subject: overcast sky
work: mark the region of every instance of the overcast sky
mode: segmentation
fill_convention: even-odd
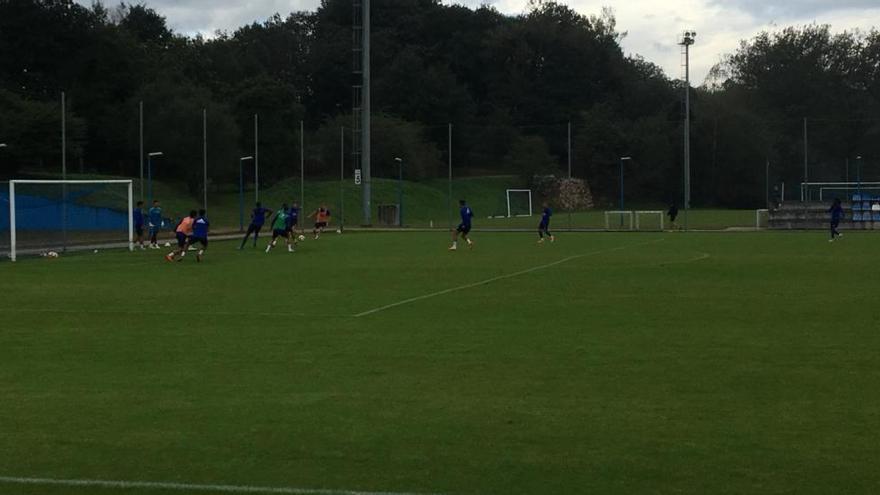
[[[685,29],[697,31],[697,43],[692,52],[692,78],[699,85],[708,71],[725,54],[735,50],[740,40],[752,37],[762,30],[813,23],[830,24],[835,31],[858,29],[866,30],[873,26],[880,26],[880,0],[567,0],[559,2],[569,5],[582,14],[599,14],[603,5],[614,9],[620,31],[628,33],[622,44],[627,54],[639,54],[662,67],[671,78],[682,76],[680,51],[675,41]],[[190,34],[201,33],[209,34],[218,29],[229,30],[254,21],[261,21],[277,12],[283,15],[293,10],[316,10],[319,0],[142,0],[166,17],[170,26],[177,32]],[[491,4],[505,14],[519,14],[525,10],[528,0],[442,0],[448,3],[459,3],[473,7],[483,3]],[[92,0],[76,0],[89,6]],[[112,5],[115,1],[105,0],[105,4]]]

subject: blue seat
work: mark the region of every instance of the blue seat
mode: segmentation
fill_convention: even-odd
[[[862,206],[860,202],[859,202],[852,204],[852,209],[855,213],[855,211],[860,211],[862,210]]]
[[[852,199],[852,201],[857,202],[857,201],[861,201],[861,194],[856,193],[858,194],[853,194]]]
[[[861,213],[856,211],[853,214],[852,220],[856,222],[858,222],[862,221],[862,215]]]
[[[880,222],[880,212],[874,212],[872,216],[872,221],[876,222]]]

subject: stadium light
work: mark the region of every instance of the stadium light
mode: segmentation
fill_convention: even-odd
[[[244,215],[243,176],[243,165],[245,161],[254,160],[253,156],[240,157],[239,170],[240,174],[239,187],[239,193],[240,225],[240,231],[243,231]]]
[[[164,156],[162,152],[152,152],[147,154],[148,160],[148,190],[149,204],[153,205],[152,204],[153,200],[152,181],[152,158]]]
[[[689,70],[689,49],[695,42],[696,32],[692,31],[685,31],[679,44],[683,49],[685,59],[684,63],[685,75],[685,115],[684,138],[684,186],[685,230],[688,230],[688,214],[690,207],[690,123],[690,93]]]
[[[398,221],[399,227],[403,227],[403,161],[400,157],[395,157],[393,161],[397,162],[399,171],[398,190]]]

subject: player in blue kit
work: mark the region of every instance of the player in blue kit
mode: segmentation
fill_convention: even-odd
[[[252,210],[251,219],[247,232],[241,242],[239,249],[243,249],[250,235],[253,234],[253,246],[256,247],[259,234],[265,223],[266,217],[272,214],[272,210],[262,207],[261,203],[257,202],[254,209]]]
[[[206,209],[200,209],[197,216],[192,225],[192,235],[188,245],[194,245],[197,243],[201,244],[196,257],[197,262],[201,262],[204,256],[204,252],[208,246],[208,238],[209,226],[210,224],[206,216]]]
[[[144,201],[138,201],[135,208],[132,213],[133,219],[133,224],[136,236],[136,242],[142,251],[145,249],[144,242],[144,235],[145,217],[143,209]]]
[[[832,242],[843,235],[837,230],[844,213],[840,199],[836,198],[828,211],[831,215],[830,230],[832,235],[828,242]]]
[[[157,238],[158,233],[163,225],[162,210],[158,200],[154,200],[151,208],[148,213],[148,221],[150,240],[150,249],[160,249]]]
[[[473,211],[463,199],[459,201],[460,209],[461,222],[452,234],[452,244],[449,250],[457,250],[458,238],[460,235],[467,243],[469,248],[473,248],[473,241],[468,236],[472,226]]]
[[[551,243],[555,241],[555,237],[550,233],[549,228],[550,219],[552,216],[552,210],[547,203],[543,203],[542,206],[543,210],[541,219],[539,224],[538,229],[539,238],[538,243],[543,243],[545,235],[549,237]]]
[[[298,223],[298,218],[300,210],[297,203],[293,202],[292,206],[288,209],[285,221],[287,238],[288,250],[290,252],[295,252],[295,247],[298,243],[298,242],[295,230]]]

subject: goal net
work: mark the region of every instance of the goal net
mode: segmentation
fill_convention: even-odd
[[[664,231],[664,212],[657,210],[642,210],[634,212],[635,220],[635,230],[648,231]]]
[[[532,207],[532,192],[528,189],[506,189],[507,218],[516,217],[532,216],[533,212]]]
[[[117,247],[133,248],[134,230],[132,211],[134,207],[131,180],[11,180],[6,188],[0,189],[0,235],[0,249],[6,250],[13,261],[22,255],[32,255],[75,250]]]
[[[605,223],[605,229],[610,231],[629,230],[634,230],[634,216],[632,211],[604,211]]]

